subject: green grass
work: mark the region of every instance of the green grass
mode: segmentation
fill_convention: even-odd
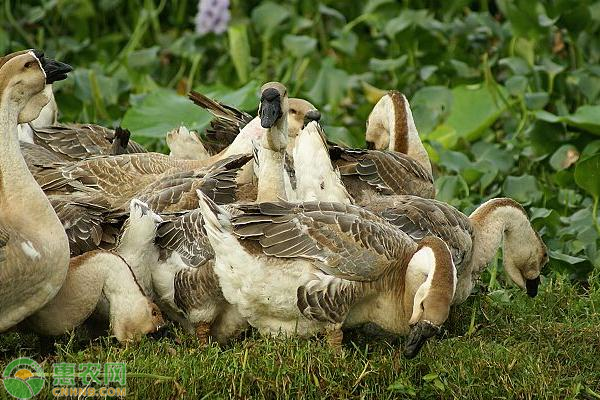
[[[600,399],[600,290],[577,287],[558,278],[546,280],[538,298],[530,299],[518,289],[508,289],[474,296],[454,310],[440,337],[429,342],[415,359],[407,360],[402,355],[402,339],[390,342],[380,338],[368,338],[363,333],[351,332],[347,334],[343,351],[338,353],[319,340],[281,339],[262,338],[253,333],[227,347],[211,346],[199,349],[194,339],[172,329],[168,337],[157,340],[147,338],[137,345],[121,347],[105,337],[90,343],[78,332],[57,341],[55,354],[41,358],[36,336],[13,333],[0,337],[0,364],[4,365],[19,356],[28,356],[43,362],[44,370],[49,373],[53,362],[126,361],[128,372],[167,376],[174,380],[167,380],[150,377],[129,377],[127,397],[140,399],[187,398],[447,398],[485,399],[496,398],[555,398]],[[43,393],[51,398],[47,383]],[[0,398],[8,398],[2,388]]]

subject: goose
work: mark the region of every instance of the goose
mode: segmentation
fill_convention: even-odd
[[[228,145],[234,141],[240,131],[249,123],[258,120],[250,115],[231,106],[213,100],[196,91],[191,91],[188,96],[195,104],[210,112],[215,117],[211,122],[210,127],[206,129],[207,140],[204,144],[211,152],[216,154],[224,149]],[[287,151],[289,155],[293,147],[295,138],[305,124],[305,119],[319,121],[321,117],[320,112],[309,102],[303,99],[295,98],[288,98],[288,111],[287,115],[288,133],[291,139],[288,143]]]
[[[502,241],[504,250],[505,269],[512,280],[532,297],[536,295],[540,271],[548,259],[546,246],[531,225],[522,206],[514,200],[506,198],[492,199],[482,205],[468,217],[450,205],[437,200],[408,195],[384,197],[364,205],[367,209],[376,213],[405,232],[417,242],[426,236],[436,236],[445,241],[450,247],[458,273],[458,285],[454,305],[463,302],[470,294],[474,284],[484,269],[492,260]],[[348,192],[340,175],[329,159],[322,132],[316,123],[310,123],[299,135],[295,151],[304,154],[309,154],[303,149],[310,149],[312,163],[307,159],[295,154],[297,187],[298,199],[305,201],[331,201],[353,204],[354,200]]]
[[[342,328],[372,322],[395,334],[408,335],[404,354],[413,358],[427,339],[437,333],[448,316],[456,285],[456,271],[447,245],[436,237],[424,238],[418,246],[410,237],[375,215],[359,207],[337,203],[308,202],[295,204],[286,202],[237,205],[238,215],[234,215],[198,192],[207,235],[215,254],[214,271],[217,276],[225,299],[237,308],[242,317],[262,334],[271,335],[283,334],[305,336],[326,332],[328,342],[335,346],[341,345]]]
[[[530,297],[537,296],[541,270],[548,261],[547,247],[532,226],[525,210],[518,202],[509,198],[496,198],[488,200],[471,213],[468,217],[450,205],[433,199],[424,199],[414,196],[404,196],[395,200],[393,206],[382,212],[382,217],[405,232],[417,242],[424,237],[431,235],[441,238],[449,245],[458,271],[458,284],[454,304],[461,304],[471,293],[474,285],[485,268],[493,259],[502,243],[503,251],[503,266],[509,278],[519,287],[525,290]]]
[[[72,67],[46,57],[40,52],[33,49],[7,55],[0,60],[0,135],[4,145],[0,162],[0,332],[7,330],[42,307],[55,296],[63,283],[68,269],[69,257],[68,240],[60,222],[43,192],[28,170],[20,150],[16,127],[18,123],[26,123],[36,118],[49,100],[44,91],[45,85],[65,78]]]
[[[431,175],[432,169],[428,154],[420,139],[412,114],[409,103],[404,94],[395,90],[387,92],[375,105],[368,118],[365,136],[368,149],[387,150],[405,154],[417,162]]]
[[[404,154],[391,151],[348,149],[337,146],[329,146],[326,141],[324,132],[316,121],[311,121],[298,135],[293,153],[296,180],[302,179],[302,189],[296,187],[297,192],[315,190],[321,193],[317,199],[327,201],[332,199],[323,196],[328,194],[338,201],[345,202],[351,199],[355,204],[372,208],[377,205],[389,203],[395,196],[409,194],[430,198],[434,196],[435,190],[432,176],[419,164]],[[305,196],[302,200],[310,200]]]
[[[207,343],[209,336],[222,343],[235,336],[247,327],[247,323],[232,306],[224,300],[216,276],[213,271],[214,255],[203,228],[203,221],[199,210],[195,209],[167,219],[155,229],[150,217],[132,220],[131,224],[135,224],[138,230],[148,233],[136,235],[143,237],[156,233],[156,240],[142,252],[150,258],[147,262],[139,263],[140,268],[135,271],[146,291],[154,293],[154,299],[162,310],[172,319],[180,323],[186,330],[196,333],[200,343]],[[259,114],[261,125],[266,131],[261,143],[260,167],[257,172],[258,176],[258,201],[274,199],[284,194],[283,169],[283,158],[287,144],[287,118],[282,117],[287,113],[288,101],[285,87],[277,82],[270,82],[262,86]]]
[[[73,258],[70,261],[66,279],[56,296],[43,307],[25,320],[24,326],[40,335],[49,336],[57,336],[72,330],[83,323],[95,311],[101,296],[105,296],[109,304],[109,314],[110,330],[119,342],[137,341],[145,334],[157,331],[164,323],[159,309],[145,294],[136,281],[130,267],[123,257],[111,251],[95,250]]]
[[[166,141],[170,151],[170,156],[179,159],[187,159],[204,160],[211,156],[204,146],[197,134],[193,131],[188,130],[185,126],[181,126],[167,133]]]

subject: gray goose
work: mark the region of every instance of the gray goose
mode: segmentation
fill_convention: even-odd
[[[67,65],[44,57],[43,53],[33,50],[26,50],[0,58],[0,136],[3,142],[3,149],[0,161],[0,332],[7,330],[38,310],[54,297],[63,283],[67,272],[69,260],[68,240],[60,222],[43,192],[28,170],[20,150],[16,124],[33,121],[50,99],[44,91],[45,85],[66,78],[71,68]]]
[[[510,279],[532,297],[537,295],[541,270],[548,261],[547,247],[533,228],[523,207],[511,198],[496,198],[489,200],[480,206],[468,217],[450,205],[433,199],[424,199],[414,196],[404,196],[395,200],[393,206],[382,212],[381,216],[405,232],[416,241],[431,235],[438,237],[445,241],[450,248],[458,271],[458,284],[454,303],[459,304],[469,296],[475,283],[485,268],[493,259],[498,249],[502,244],[504,268]]]
[[[341,328],[372,322],[395,334],[408,334],[405,355],[413,358],[429,337],[433,336],[447,318],[456,286],[456,273],[448,247],[440,240],[433,237],[423,240],[419,246],[405,234],[377,216],[359,207],[337,203],[265,203],[235,206],[239,214],[233,215],[199,192],[201,209],[207,234],[215,253],[214,269],[225,299],[253,326],[263,334],[274,335],[278,334],[307,336],[323,332],[334,346],[341,343]]]
[[[364,207],[378,214],[407,233],[414,240],[418,241],[429,235],[439,237],[449,245],[458,271],[458,289],[454,300],[456,304],[465,300],[471,292],[474,283],[485,267],[493,258],[501,242],[504,242],[505,258],[505,268],[512,280],[527,291],[532,296],[536,294],[540,270],[547,261],[547,252],[544,244],[529,222],[525,211],[518,203],[510,199],[492,199],[481,206],[468,217],[449,205],[439,201],[407,195],[381,196]],[[316,123],[311,123],[300,133],[295,151],[301,152],[309,148],[312,162],[308,167],[297,154],[295,160],[302,161],[296,166],[297,192],[300,200],[335,201],[349,204],[354,201],[346,189],[339,174],[330,161],[321,130]],[[515,237],[522,239],[522,242],[516,241]]]

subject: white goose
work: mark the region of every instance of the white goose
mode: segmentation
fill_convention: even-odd
[[[372,322],[393,333],[409,335],[404,353],[409,357],[416,355],[425,340],[436,333],[447,317],[456,286],[456,273],[448,247],[440,240],[433,237],[423,240],[420,247],[405,234],[377,216],[357,207],[336,203],[264,203],[253,205],[239,205],[235,208],[242,213],[234,216],[199,192],[200,205],[208,237],[215,252],[215,270],[225,299],[237,308],[242,317],[264,334],[274,335],[279,334],[306,336],[326,331],[331,344],[340,345],[343,328]]]
[[[68,65],[44,57],[42,53],[30,50],[6,56],[0,60],[0,137],[3,142],[3,150],[0,162],[0,332],[7,330],[42,307],[55,296],[63,283],[68,269],[69,251],[67,237],[60,222],[43,192],[30,173],[21,154],[17,134],[17,124],[29,122],[36,118],[49,100],[44,91],[45,85],[64,78],[71,69]]]

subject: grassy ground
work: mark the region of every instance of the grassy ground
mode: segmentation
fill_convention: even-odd
[[[266,339],[254,334],[223,349],[215,345],[202,349],[198,348],[193,338],[182,335],[173,329],[162,339],[145,339],[141,344],[124,348],[104,337],[91,343],[78,333],[57,340],[54,355],[40,356],[38,339],[34,336],[12,333],[0,336],[0,363],[2,367],[18,356],[28,356],[42,362],[46,372],[50,372],[52,362],[126,361],[128,372],[169,376],[172,380],[149,377],[128,377],[128,398],[152,399],[175,398],[386,398],[466,398],[470,399],[517,398],[539,399],[550,398],[600,399],[600,289],[578,287],[560,280],[547,279],[537,299],[530,299],[516,288],[475,295],[454,311],[439,338],[430,341],[415,359],[406,361],[401,352],[402,339],[390,342],[380,338],[368,340],[363,334],[352,332],[346,335],[344,350],[337,354],[318,340]],[[43,393],[51,398],[47,383]],[[0,398],[9,398],[1,387]]]

